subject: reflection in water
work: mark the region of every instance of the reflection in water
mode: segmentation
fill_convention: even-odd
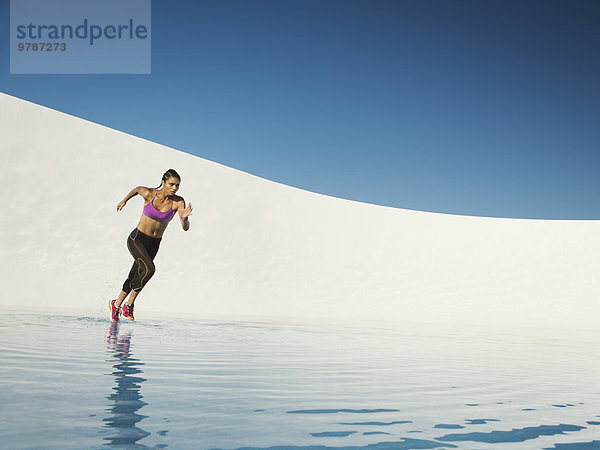
[[[107,410],[109,417],[103,419],[107,427],[113,428],[116,433],[112,436],[104,438],[107,446],[116,447],[130,446],[137,447],[146,447],[135,443],[150,434],[135,425],[146,417],[137,413],[146,403],[141,400],[140,384],[147,379],[137,376],[143,372],[139,367],[144,364],[132,357],[130,348],[132,331],[128,330],[119,332],[119,323],[112,323],[108,330],[105,342],[107,350],[110,356],[109,362],[113,363],[114,370],[110,375],[115,377],[116,386],[112,388],[114,392],[106,398],[111,401]]]

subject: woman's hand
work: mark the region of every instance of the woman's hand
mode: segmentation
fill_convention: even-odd
[[[117,211],[118,211],[122,210],[125,205],[126,205],[126,201],[124,200],[120,202],[117,206]]]
[[[191,202],[187,207],[182,210],[181,215],[182,220],[187,221],[187,218],[192,215],[193,208]]]

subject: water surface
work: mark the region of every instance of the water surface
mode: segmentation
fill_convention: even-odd
[[[23,312],[11,312],[0,315],[0,438],[5,448],[222,448],[359,448],[378,449],[433,448],[496,449],[519,448],[600,448],[600,388],[597,382],[600,365],[600,352],[594,336],[536,336],[516,330],[509,332],[422,329],[418,326],[371,327],[298,325],[242,321],[149,319],[113,324],[104,318]]]

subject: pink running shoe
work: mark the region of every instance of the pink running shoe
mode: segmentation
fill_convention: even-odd
[[[113,300],[110,300],[108,303],[109,308],[112,322],[119,322],[119,308],[115,305],[116,300],[117,299]]]
[[[130,305],[125,303],[121,306],[121,313],[125,319],[132,321],[134,320],[133,309],[133,304]]]

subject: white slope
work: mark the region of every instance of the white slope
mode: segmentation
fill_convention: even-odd
[[[181,195],[195,206],[191,230],[184,233],[175,219],[165,234],[157,259],[157,273],[142,293],[137,304],[138,313],[176,308],[182,316],[188,313],[335,319],[344,318],[402,321],[512,325],[571,328],[595,328],[598,321],[598,301],[600,293],[600,221],[556,221],[485,218],[436,214],[378,206],[328,197],[279,184],[0,93],[0,157],[3,197],[0,219],[1,306],[84,308],[92,314],[104,314],[106,299],[116,297],[133,261],[126,248],[126,238],[137,223],[143,203],[140,197],[133,198],[122,212],[116,212],[116,204],[136,185],[156,186],[166,168],[175,168],[182,175]]]

